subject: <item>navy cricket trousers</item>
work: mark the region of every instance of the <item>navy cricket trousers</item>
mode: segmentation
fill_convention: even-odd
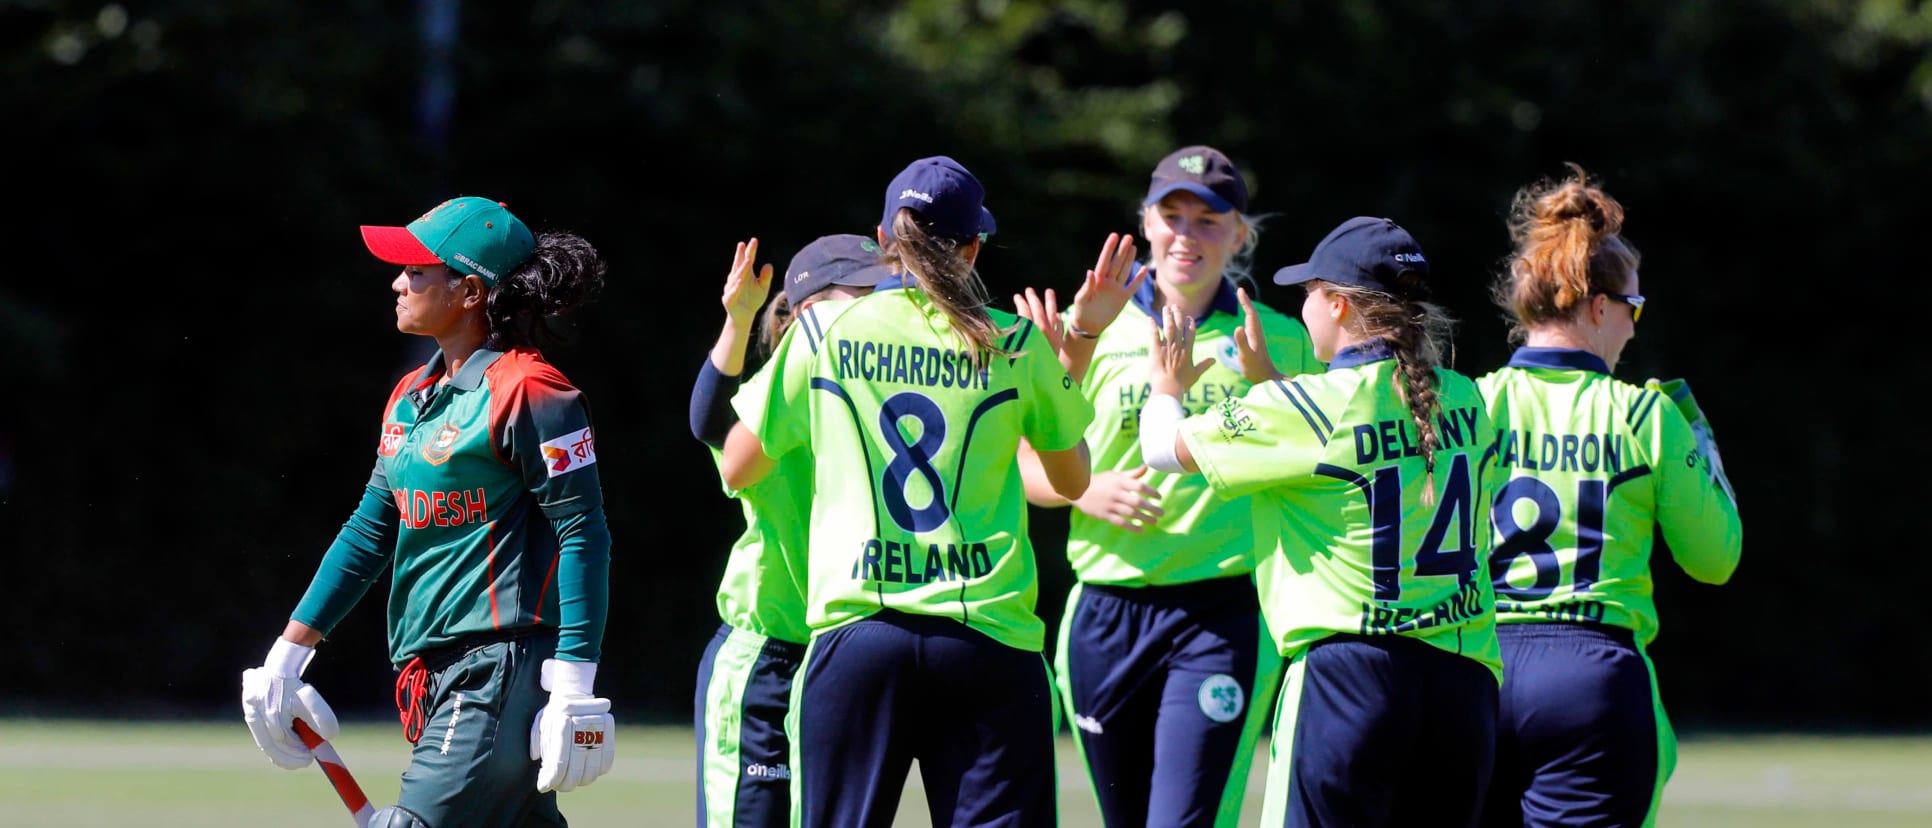
[[[813,637],[794,688],[794,792],[801,825],[810,828],[866,828],[891,825],[913,760],[919,763],[933,826],[998,826],[1018,828],[1053,825],[1056,821],[1053,701],[1044,656],[1004,645],[954,619],[882,610],[875,614]]]
[[[1500,624],[1497,629],[1505,665],[1497,738],[1497,764],[1484,817],[1485,826],[1641,826],[1653,822],[1662,789],[1675,764],[1676,740],[1657,696],[1653,666],[1630,630],[1599,624],[1558,622]]]
[[[1075,584],[1060,631],[1057,679],[1104,824],[1114,828],[1232,828],[1238,821],[1256,743],[1278,686],[1282,660],[1270,642],[1266,647],[1253,577],[1244,575],[1172,585],[1133,587]]]
[[[1408,636],[1337,634],[1316,643],[1289,664],[1279,705],[1263,826],[1330,826],[1336,828],[1452,828],[1477,825],[1493,768],[1498,686],[1494,671],[1483,663]]]

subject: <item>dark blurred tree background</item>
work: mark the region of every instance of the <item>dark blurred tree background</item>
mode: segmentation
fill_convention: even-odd
[[[1916,474],[1929,456],[1911,393],[1928,297],[1924,194],[1932,191],[1932,4],[1895,0],[1277,2],[1258,0],[1170,7],[1136,0],[479,3],[79,2],[0,2],[10,258],[0,284],[0,712],[228,714],[240,670],[260,658],[362,489],[382,398],[425,349],[390,326],[389,268],[365,254],[356,225],[403,222],[455,193],[502,198],[536,228],[572,229],[597,243],[611,264],[609,289],[551,358],[587,392],[597,421],[616,563],[602,688],[630,721],[688,719],[695,663],[716,621],[711,595],[741,518],[683,423],[688,385],[720,321],[717,293],[734,241],[756,235],[779,268],[800,244],[827,232],[871,232],[884,182],[913,157],[952,154],[983,178],[1002,228],[980,264],[997,297],[1027,285],[1072,287],[1108,231],[1137,231],[1133,212],[1154,161],[1183,143],[1214,143],[1244,167],[1265,226],[1256,274],[1300,261],[1329,227],[1356,213],[1393,216],[1419,236],[1462,320],[1456,367],[1480,375],[1509,353],[1485,287],[1508,246],[1502,218],[1514,188],[1580,162],[1625,203],[1651,306],[1619,376],[1689,376],[1718,433],[1746,518],[1745,562],[1729,587],[1697,586],[1666,562],[1655,566],[1664,631],[1653,652],[1680,728],[1924,728],[1932,723],[1919,690],[1931,681],[1916,588],[1932,581]],[[389,701],[380,586],[355,610],[308,672],[340,709],[376,713]],[[1069,577],[1062,553],[1066,513],[1034,511],[1045,619],[1056,624]],[[1260,296],[1293,313],[1295,298],[1266,284]]]

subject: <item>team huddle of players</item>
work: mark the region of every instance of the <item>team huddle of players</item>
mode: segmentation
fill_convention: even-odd
[[[1658,632],[1648,566],[1657,537],[1692,578],[1722,584],[1737,566],[1741,522],[1709,428],[1683,380],[1629,384],[1611,375],[1643,312],[1636,248],[1621,236],[1622,207],[1578,171],[1519,191],[1510,220],[1516,247],[1493,292],[1515,322],[1511,360],[1475,379],[1447,366],[1453,318],[1433,300],[1429,261],[1413,236],[1388,218],[1351,217],[1272,281],[1306,291],[1298,320],[1253,301],[1246,267],[1257,238],[1241,173],[1214,147],[1189,146],[1166,156],[1152,172],[1139,236],[1111,235],[1063,309],[1055,289],[1014,295],[1014,314],[995,308],[976,270],[996,225],[977,178],[949,157],[917,159],[890,182],[876,234],[823,236],[790,259],[776,295],[755,239],[739,245],[721,297],[727,318],[692,390],[691,424],[747,518],[717,594],[721,624],[700,665],[696,704],[700,825],[887,826],[916,760],[935,825],[1051,825],[1057,821],[1053,742],[1062,720],[1075,737],[1105,825],[1235,825],[1256,740],[1274,710],[1264,825],[1650,824],[1676,753],[1645,647]],[[1066,548],[1076,579],[1048,666],[1027,506],[1073,508]]]
[[[721,623],[700,664],[695,705],[701,826],[888,826],[916,761],[935,826],[1043,826],[1057,823],[1054,739],[1064,723],[1076,740],[1098,811],[1107,826],[1231,826],[1238,820],[1253,752],[1273,710],[1264,825],[1648,825],[1675,762],[1675,741],[1645,649],[1659,631],[1649,564],[1659,538],[1691,578],[1722,584],[1740,559],[1741,521],[1708,424],[1683,380],[1626,383],[1612,374],[1646,306],[1620,205],[1579,171],[1520,190],[1510,213],[1514,250],[1492,287],[1518,346],[1507,363],[1473,379],[1449,366],[1453,318],[1431,298],[1439,278],[1416,239],[1389,218],[1350,217],[1272,282],[1304,291],[1298,319],[1254,301],[1247,269],[1258,235],[1241,172],[1219,150],[1190,145],[1154,167],[1136,235],[1111,234],[1063,309],[1058,291],[1026,289],[998,310],[976,269],[996,225],[979,180],[950,157],[919,158],[890,181],[875,233],[823,236],[795,254],[779,279],[752,240],[739,245],[720,297],[727,317],[693,387],[689,419],[746,519],[716,594]],[[546,322],[595,296],[606,267],[590,243],[570,233],[534,233],[500,202],[468,196],[441,203],[404,227],[362,227],[371,254],[395,266],[396,329],[436,340],[437,353],[388,396],[368,484],[262,665],[242,672],[242,711],[257,747],[284,769],[314,761],[308,738],[336,734],[336,716],[303,675],[318,646],[385,571],[398,714],[413,753],[396,803],[367,814],[373,828],[565,825],[556,797],[608,772],[617,742],[609,701],[593,691],[608,610],[609,543],[588,406],[541,352]],[[1066,553],[1075,576],[1049,666],[1028,508],[1071,508]]]

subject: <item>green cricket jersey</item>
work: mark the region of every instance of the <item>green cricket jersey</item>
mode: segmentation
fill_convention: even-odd
[[[810,631],[805,622],[805,555],[813,479],[812,453],[808,448],[789,452],[779,459],[771,475],[753,486],[729,494],[741,502],[747,527],[732,548],[715,600],[721,620],[733,627],[769,637],[802,644],[809,639]],[[763,397],[772,372],[760,370],[743,384],[757,389],[752,395]],[[721,452],[713,449],[714,462],[722,458]]]
[[[1077,446],[1093,412],[1043,337],[1012,314],[992,309],[994,322],[1011,330],[1000,343],[1013,354],[982,361],[963,349],[945,316],[918,289],[893,278],[864,298],[816,303],[796,319],[766,369],[774,373],[768,386],[741,387],[732,404],[774,458],[809,448],[815,465],[809,544],[807,622],[816,633],[885,609],[955,618],[1002,643],[1029,651],[1043,650],[1044,623],[1036,616],[1037,571],[1027,531],[1027,509],[1016,459],[1021,437],[1043,451]]]
[[[1666,394],[1614,379],[1602,359],[1585,351],[1547,348],[1517,349],[1507,366],[1479,379],[1497,435],[1498,462],[1504,482],[1493,505],[1494,549],[1491,559],[1499,622],[1590,621],[1632,629],[1640,643],[1649,644],[1659,631],[1649,566],[1658,529],[1677,563],[1696,580],[1722,583],[1736,569],[1741,553],[1741,524],[1735,502],[1711,477],[1710,460],[1701,453],[1689,423]]]
[[[1244,396],[1223,401],[1213,412],[1184,420],[1179,432],[1198,466],[1217,493],[1251,496],[1260,558],[1255,575],[1263,613],[1281,654],[1292,659],[1311,644],[1336,633],[1409,635],[1486,664],[1501,678],[1500,652],[1494,629],[1493,593],[1487,569],[1490,547],[1488,514],[1494,479],[1493,430],[1476,384],[1459,373],[1437,368],[1440,405],[1433,503],[1423,503],[1425,472],[1413,421],[1394,387],[1398,367],[1385,341],[1373,340],[1338,352],[1326,373],[1265,383]]]
[[[1157,504],[1166,511],[1162,519],[1137,534],[1075,509],[1071,516],[1066,550],[1075,575],[1083,582],[1127,586],[1168,585],[1250,573],[1255,567],[1253,529],[1246,496],[1226,500],[1212,496],[1202,476],[1149,471],[1144,482],[1161,493]],[[1147,377],[1156,291],[1153,273],[1149,272],[1129,307],[1100,336],[1082,389],[1097,413],[1086,433],[1095,471],[1131,472],[1142,465],[1138,428],[1140,410],[1150,392]],[[1252,386],[1241,375],[1233,334],[1242,325],[1242,313],[1231,282],[1224,280],[1208,315],[1197,321],[1194,359],[1214,358],[1214,363],[1181,401],[1190,415],[1201,414],[1228,399],[1240,397]],[[1301,322],[1256,303],[1267,347],[1277,369],[1291,376],[1322,370]]]
[[[393,569],[388,615],[389,656],[397,663],[468,634],[526,627],[558,628],[558,658],[597,661],[606,613],[609,544],[588,411],[579,391],[535,350],[515,348],[506,352],[478,349],[446,385],[442,353],[398,382],[385,411],[375,466],[367,487],[371,497],[388,499],[388,507],[372,515],[361,509],[351,523],[373,519],[381,537],[394,543],[338,543],[330,549],[293,617],[326,633],[334,627],[387,565]]]

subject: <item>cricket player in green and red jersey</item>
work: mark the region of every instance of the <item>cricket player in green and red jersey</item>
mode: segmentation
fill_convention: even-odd
[[[1240,284],[1257,238],[1242,172],[1217,148],[1197,145],[1177,149],[1155,165],[1141,208],[1141,231],[1150,248],[1146,265],[1135,263],[1132,237],[1110,236],[1064,319],[1054,318],[1030,296],[1015,298],[1033,320],[1063,323],[1043,325],[1097,413],[1086,434],[1096,468],[1092,483],[1074,506],[1066,549],[1077,581],[1068,597],[1056,647],[1056,678],[1104,825],[1233,826],[1239,819],[1254,748],[1278,685],[1282,662],[1265,635],[1254,584],[1255,547],[1249,497],[1218,498],[1201,477],[1147,470],[1138,447],[1138,413],[1149,392],[1146,354],[1153,340],[1149,320],[1171,305],[1197,321],[1199,354],[1213,361],[1182,403],[1196,414],[1249,390],[1240,355],[1253,343],[1290,376],[1321,370],[1301,322],[1253,302]],[[1041,507],[1067,507],[1036,475],[1028,475],[1030,500]]]
[[[794,679],[810,635],[805,613],[806,543],[813,484],[812,452],[802,449],[785,454],[770,477],[741,491],[726,491],[741,503],[747,527],[732,548],[716,595],[720,624],[700,662],[694,705],[698,758],[697,811],[700,828],[778,828],[791,824],[791,757],[785,730]],[[721,299],[728,317],[694,384],[690,408],[692,435],[710,447],[715,461],[721,461],[724,441],[736,420],[730,402],[739,384],[760,306],[766,307],[758,337],[768,358],[799,312],[822,300],[852,299],[865,295],[887,274],[878,244],[862,235],[842,234],[821,237],[800,250],[785,269],[781,297],[767,305],[772,273],[770,264],[754,270],[759,240],[739,242]],[[772,373],[760,370],[744,383],[762,396]]]
[[[1218,494],[1252,497],[1261,557],[1256,572],[1261,605],[1278,650],[1288,661],[1272,745],[1273,759],[1261,823],[1272,826],[1465,826],[1476,820],[1491,767],[1496,704],[1501,672],[1487,559],[1493,433],[1474,381],[1439,365],[1451,325],[1445,313],[1429,301],[1428,262],[1410,234],[1388,219],[1359,216],[1341,224],[1318,244],[1308,263],[1280,270],[1274,281],[1307,286],[1302,316],[1326,373],[1268,381],[1204,414],[1187,417],[1178,398],[1210,361],[1195,362],[1193,325],[1176,308],[1165,309],[1150,381],[1154,392],[1141,414],[1141,450],[1150,467],[1201,473]]]
[[[800,315],[769,364],[770,384],[745,388],[733,402],[741,418],[727,439],[722,467],[727,486],[740,490],[762,481],[790,452],[811,451],[814,470],[806,618],[813,634],[796,682],[790,719],[795,825],[847,828],[891,825],[909,766],[918,761],[935,826],[1050,825],[1056,820],[1052,689],[1043,656],[1044,624],[1034,611],[1037,577],[1016,455],[1022,437],[1032,443],[1058,492],[1075,498],[1088,483],[1088,460],[1082,435],[1093,412],[1034,325],[988,307],[985,288],[972,268],[986,235],[995,229],[978,180],[950,157],[915,160],[887,188],[879,239],[895,274],[862,299],[817,304]]]
[[[610,768],[615,744],[609,701],[592,694],[608,602],[609,545],[589,414],[581,393],[537,351],[544,319],[576,308],[600,286],[605,266],[589,242],[568,233],[534,234],[500,202],[468,196],[443,202],[405,227],[362,227],[364,242],[379,260],[404,266],[393,282],[398,330],[436,338],[440,351],[398,383],[383,412],[374,468],[361,499],[261,667],[243,671],[243,713],[257,745],[281,768],[301,768],[313,757],[290,730],[299,718],[327,738],[336,732],[335,716],[316,690],[299,678],[317,646],[387,568],[393,573],[388,608],[389,655],[400,671],[395,692],[405,736],[415,746],[396,804],[375,812],[372,827],[565,826],[554,793],[591,783]]]
[[[1650,565],[1660,536],[1675,562],[1695,580],[1721,585],[1733,574],[1741,554],[1741,522],[1708,425],[1683,380],[1637,386],[1611,376],[1644,308],[1638,280],[1639,255],[1621,235],[1623,207],[1575,168],[1571,178],[1528,186],[1515,197],[1511,226],[1516,247],[1494,293],[1513,319],[1518,348],[1507,365],[1479,379],[1495,426],[1502,487],[1492,508],[1495,542],[1491,563],[1506,674],[1500,707],[1496,773],[1487,805],[1486,825],[1652,825],[1677,751],[1646,648],[1659,632]]]

